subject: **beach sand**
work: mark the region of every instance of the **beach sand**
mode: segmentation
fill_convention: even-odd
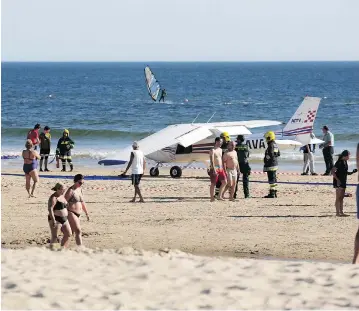
[[[359,223],[355,216],[355,186],[346,190],[354,196],[345,199],[344,210],[350,217],[335,217],[334,189],[330,186],[297,185],[279,184],[278,199],[262,199],[269,189],[267,184],[253,181],[266,181],[266,175],[260,174],[251,176],[251,199],[243,199],[242,191],[237,202],[209,202],[209,181],[204,170],[186,170],[180,180],[170,178],[166,167],[158,178],[144,177],[141,186],[146,203],[128,203],[134,192],[129,180],[85,180],[84,192],[91,219],[89,223],[81,216],[84,246],[101,249],[95,253],[91,250],[54,252],[32,246],[46,246],[50,235],[47,220],[47,199],[52,193],[50,189],[59,180],[70,186],[72,180],[41,178],[35,198],[28,199],[24,188],[25,180],[23,176],[2,176],[2,298],[3,309],[24,308],[25,304],[34,309],[54,309],[153,308],[238,308],[259,309],[288,308],[359,308],[359,272],[352,262],[354,237]],[[279,175],[279,181],[332,182],[332,177],[317,176]],[[79,172],[88,175],[118,175],[118,171],[103,169],[85,169]],[[321,262],[294,262],[247,259],[251,257],[258,259],[266,258],[312,260]],[[108,250],[126,247],[130,256],[123,257],[120,251]],[[349,183],[356,183],[357,175],[349,176]],[[159,253],[159,249],[181,250]],[[180,252],[213,257],[198,257]],[[18,171],[8,170],[2,173],[21,173]],[[72,295],[60,296],[73,289]],[[70,247],[76,249],[73,238]],[[31,248],[23,250],[9,250],[26,247]],[[55,172],[58,176],[70,174]],[[95,285],[89,285],[95,279]]]
[[[176,251],[153,253],[126,248],[115,251],[111,250],[96,251],[88,249],[77,252],[73,251],[52,252],[43,248],[32,248],[23,250],[2,250],[2,309],[65,309],[70,310],[79,309],[96,310],[125,309],[355,309],[359,308],[359,265],[320,263],[271,261],[248,259],[220,258],[200,257]]]

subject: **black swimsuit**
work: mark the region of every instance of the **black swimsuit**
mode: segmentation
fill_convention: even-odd
[[[61,210],[66,208],[66,204],[63,202],[57,201],[54,207],[54,210]],[[66,216],[60,216],[54,215],[56,221],[63,225],[67,220],[69,218]],[[50,222],[51,218],[50,215],[48,215],[48,219]]]

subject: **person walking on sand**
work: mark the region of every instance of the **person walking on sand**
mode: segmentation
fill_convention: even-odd
[[[324,135],[323,138],[324,143],[319,145],[319,146],[322,150],[325,163],[326,167],[326,172],[322,175],[325,176],[331,175],[334,164],[333,164],[334,144],[334,136],[329,130],[328,126],[324,125],[322,129]]]
[[[82,186],[84,183],[84,177],[81,173],[74,176],[74,184],[67,190],[65,195],[65,199],[68,203],[68,218],[72,231],[75,235],[76,244],[79,246],[82,245],[82,233],[80,221],[81,212],[84,211],[89,222],[90,220],[87,208],[85,203],[83,194],[82,190]]]
[[[37,160],[40,159],[40,155],[34,150],[33,149],[33,144],[32,142],[29,138],[26,142],[25,146],[26,150],[23,150],[22,154],[23,160],[24,158],[23,170],[25,174],[26,182],[26,189],[28,193],[29,197],[34,197],[34,193],[36,186],[36,185],[39,181],[39,175],[38,177],[37,167],[38,165]],[[31,194],[30,191],[31,183],[31,179],[33,180],[33,184]]]
[[[359,264],[359,226],[355,237],[354,246],[354,251],[353,264]],[[359,173],[358,175],[358,182],[356,190],[356,200],[357,216],[358,221],[359,219]],[[356,157],[356,164],[358,170],[359,168],[359,143],[357,144]]]
[[[66,201],[64,196],[65,190],[65,186],[61,183],[57,183],[51,190],[55,191],[50,197],[48,201],[48,209],[49,213],[48,215],[48,219],[51,235],[50,244],[56,243],[59,238],[59,229],[61,228],[62,234],[63,232],[63,237],[61,242],[61,246],[68,247],[69,242],[72,232],[68,219],[67,201]]]
[[[222,141],[220,137],[216,137],[215,140],[215,145],[213,149],[211,149],[209,154],[210,160],[210,171],[209,171],[211,183],[210,190],[210,200],[212,203],[215,199],[214,194],[216,184],[219,180],[221,182],[221,186],[220,187],[218,196],[218,200],[223,200],[223,191],[227,183],[226,176],[223,167],[222,155],[222,151],[221,147]]]
[[[333,186],[336,190],[336,198],[335,202],[336,212],[336,216],[350,216],[343,213],[343,203],[346,187],[347,180],[347,176],[357,172],[357,169],[355,169],[351,172],[348,172],[348,166],[347,161],[349,160],[350,154],[349,150],[344,150],[340,155],[332,170],[333,178]]]
[[[40,163],[40,170],[42,173],[42,165],[44,161],[45,163],[45,168],[44,170],[45,172],[49,172],[48,167],[48,158],[50,153],[51,145],[51,140],[50,127],[46,126],[45,125],[44,130],[40,135],[39,137],[40,141],[40,154],[41,158]]]
[[[139,146],[137,142],[135,140],[132,145],[133,149],[131,153],[130,160],[125,171],[120,175],[125,176],[129,168],[132,167],[132,172],[131,176],[132,184],[134,187],[134,196],[132,200],[129,202],[135,202],[137,193],[140,199],[139,202],[144,203],[144,200],[141,193],[140,186],[140,182],[145,170],[146,164],[143,153],[140,149],[139,151]]]
[[[230,201],[234,201],[234,191],[237,180],[237,177],[239,169],[239,165],[236,152],[234,149],[234,143],[235,142],[231,141],[228,144],[228,150],[223,156],[223,161],[224,169],[227,174],[227,178],[228,182],[226,187],[228,187],[230,192]]]

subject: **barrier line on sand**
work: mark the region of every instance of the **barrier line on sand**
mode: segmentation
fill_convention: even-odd
[[[130,177],[111,176],[93,175],[85,176],[86,180],[130,180]],[[278,181],[277,184],[289,184],[298,185],[319,186],[330,186],[334,185],[332,183],[318,182],[298,182],[282,181]],[[74,176],[66,175],[40,175],[41,178],[51,178],[53,179],[58,178],[69,179],[73,179]],[[21,177],[25,176],[23,174],[7,173],[3,173],[0,175],[9,176],[16,176]],[[249,182],[252,183],[268,183],[268,181],[261,181],[253,180]],[[356,188],[357,184],[347,184],[347,186],[352,186]],[[239,179],[240,182],[243,179]]]

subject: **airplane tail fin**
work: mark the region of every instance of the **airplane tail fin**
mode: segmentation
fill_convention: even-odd
[[[321,98],[317,97],[310,97],[306,96],[303,101],[289,121],[284,128],[281,134],[284,136],[292,136],[307,135],[311,133],[313,129],[314,123],[318,110]]]

